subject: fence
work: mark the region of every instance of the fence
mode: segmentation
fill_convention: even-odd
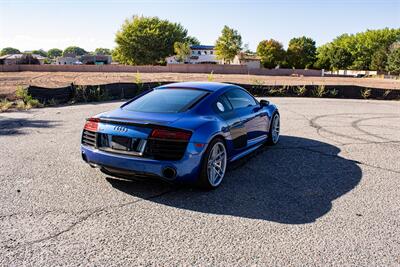
[[[72,85],[60,88],[47,88],[32,86],[28,86],[28,93],[37,99],[44,103],[49,102],[53,100],[59,103],[65,103],[71,100],[79,102],[86,102],[117,99],[129,99],[144,91],[163,84],[167,84],[168,82],[159,83],[157,82],[151,82],[142,84],[130,83],[117,83],[97,85],[79,86]],[[332,85],[328,85],[324,87],[319,96],[316,95],[316,90],[321,88],[317,85],[311,85],[305,86],[301,94],[299,90],[299,86],[284,86],[280,87],[246,84],[238,84],[246,89],[256,96],[262,97],[269,96],[310,97],[344,98],[357,99],[363,98],[363,92],[369,89],[369,94],[368,98],[375,99],[384,99],[389,100],[396,99],[400,99],[400,90],[370,89],[361,86],[345,85],[336,86]]]
[[[245,65],[229,65],[207,64],[172,64],[165,66],[140,66],[118,65],[0,65],[0,72],[18,72],[23,71],[46,72],[129,72],[152,73],[168,72],[175,73],[210,73],[212,72],[216,74],[248,74],[255,75],[278,76],[289,76],[293,75],[304,76],[322,76],[322,70],[290,69],[266,69],[262,68],[258,69],[249,68]]]

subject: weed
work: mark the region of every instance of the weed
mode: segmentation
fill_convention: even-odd
[[[20,86],[18,87],[17,88],[16,93],[17,99],[20,101],[17,101],[17,109],[27,109],[34,108],[43,107],[43,104],[40,103],[39,100],[35,99],[28,93],[28,89]]]
[[[338,95],[338,90],[337,89],[333,89],[329,91],[330,96],[335,97]]]
[[[25,110],[27,109],[26,105],[23,100],[17,100],[16,103],[16,108],[19,110]]]
[[[139,94],[143,91],[144,87],[143,81],[140,73],[139,72],[138,70],[136,74],[135,73],[135,78],[134,83],[136,83],[138,90],[138,94]]]
[[[48,106],[55,106],[59,105],[59,101],[57,99],[53,98],[47,101],[47,103]]]
[[[28,90],[28,89],[21,86],[18,86],[15,94],[16,94],[17,99],[19,99],[25,102],[26,104],[29,100],[33,99],[32,96],[29,95]]]
[[[6,99],[2,99],[0,102],[0,112],[4,112],[8,110],[8,109],[12,107],[13,103],[9,101],[5,98]]]
[[[143,84],[143,83],[140,72],[138,70],[135,75],[135,80],[133,81],[137,84]]]
[[[285,85],[281,87],[278,89],[278,95],[282,96],[286,95],[287,92],[289,88],[289,86]]]
[[[313,91],[313,95],[317,97],[322,97],[327,93],[326,90],[325,85],[318,85]]]
[[[261,95],[263,95],[262,91],[264,90],[264,82],[260,80],[255,79],[251,81],[252,86],[252,90],[256,93],[259,94],[261,90]]]
[[[40,100],[35,99],[31,99],[27,101],[26,106],[27,104],[27,109],[34,108],[44,107],[43,106],[43,104],[38,101]]]
[[[87,86],[83,85],[80,85],[76,87],[75,93],[73,101],[76,102],[88,102]]]
[[[362,98],[366,99],[370,97],[371,93],[371,89],[367,88],[361,90],[361,94]]]
[[[293,91],[294,91],[296,95],[300,96],[304,96],[307,91],[306,86],[304,85],[302,86],[298,86],[293,89]]]
[[[275,87],[270,87],[268,91],[268,94],[274,96],[272,95],[276,95],[279,91],[279,88]]]
[[[207,80],[210,82],[214,81],[213,71],[211,71],[211,73],[207,75]]]
[[[386,98],[391,92],[391,90],[385,90],[385,91],[382,96],[384,97],[382,98]]]

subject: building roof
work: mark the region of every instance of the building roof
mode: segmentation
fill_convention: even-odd
[[[260,61],[260,57],[256,56],[258,55],[252,54],[241,52],[237,55],[239,59],[239,60],[256,61]]]
[[[204,90],[211,91],[216,91],[227,87],[228,86],[233,86],[233,85],[225,83],[211,82],[181,82],[179,83],[173,83],[165,85],[159,87],[157,87],[161,89],[172,88],[188,88]]]
[[[25,54],[6,54],[8,55],[1,56],[0,59],[18,59],[23,58],[21,57]],[[39,60],[44,59],[46,58],[42,56],[37,54],[32,54],[33,57],[38,59]]]
[[[214,46],[210,45],[192,45],[191,44],[190,49],[195,50],[214,50]]]

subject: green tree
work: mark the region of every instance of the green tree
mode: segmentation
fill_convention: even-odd
[[[106,48],[96,48],[94,52],[95,55],[111,55],[112,53],[110,49]]]
[[[320,66],[329,62],[330,68],[336,68],[339,64],[342,68],[351,69],[360,69],[364,70],[375,69],[382,69],[385,64],[386,58],[385,54],[396,41],[400,41],[400,29],[394,29],[384,28],[386,29],[369,30],[355,34],[343,34],[334,39],[333,41],[325,45],[323,49],[318,49],[317,62],[316,66]]]
[[[87,54],[87,51],[86,51],[82,48],[75,46],[69,46],[71,47],[67,47],[63,52],[63,56],[66,56],[68,54],[73,54],[77,56],[81,56]]]
[[[112,56],[121,63],[134,65],[157,64],[164,63],[166,57],[174,54],[174,42],[188,42],[193,41],[196,39],[187,35],[187,31],[180,23],[173,23],[166,20],[162,20],[157,17],[151,17],[135,16],[131,19],[127,19],[117,33],[115,40],[117,45]]]
[[[191,51],[190,48],[190,44],[186,42],[175,42],[174,46],[174,50],[178,62],[185,62],[189,56]]]
[[[216,55],[217,59],[223,60],[224,62],[228,62],[232,61],[237,54],[241,51],[242,41],[241,35],[239,34],[237,30],[228,27],[226,24],[222,30],[221,35],[217,40],[215,45]]]
[[[196,37],[192,36],[188,36],[185,38],[185,42],[191,45],[200,45],[200,42]]]
[[[386,69],[387,65],[388,53],[385,48],[381,48],[377,50],[372,56],[370,67],[369,69],[372,70],[383,71]]]
[[[63,51],[59,49],[55,48],[51,48],[53,49],[48,50],[47,54],[49,58],[55,59],[54,58],[62,56]]]
[[[346,48],[338,46],[332,46],[329,52],[329,58],[331,65],[331,69],[337,70],[342,69],[347,69],[352,63],[353,62],[352,55]]]
[[[39,55],[45,57],[49,56],[48,55],[47,52],[42,49],[38,49],[40,50],[34,50],[30,52],[33,54]]]
[[[297,38],[293,38],[289,41],[289,45],[287,51],[287,60],[289,65],[293,68],[298,68],[302,69],[305,68],[309,68],[313,66],[316,60],[316,48],[315,41],[312,39],[304,36]]]
[[[318,69],[324,69],[328,70],[331,69],[330,53],[330,44],[328,43],[317,48],[316,63],[315,61],[314,67]]]
[[[400,74],[400,47],[399,47],[392,49],[389,53],[387,61],[387,70],[394,74]]]
[[[279,42],[273,39],[269,39],[271,40],[265,40],[260,42],[257,47],[257,55],[261,58],[261,62],[265,68],[273,68],[282,63],[285,58],[285,50],[283,49],[283,45]]]
[[[0,52],[0,56],[6,55],[9,54],[19,54],[21,53],[18,49],[10,47],[5,47],[7,48],[3,48]]]

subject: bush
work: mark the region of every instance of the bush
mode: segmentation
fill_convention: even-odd
[[[9,101],[6,99],[2,99],[0,102],[0,112],[4,112],[8,110],[8,109],[12,107],[13,103]]]
[[[20,100],[17,100],[16,103],[16,108],[19,110],[25,110],[27,109],[26,107],[26,103],[25,105],[24,101]]]
[[[304,85],[302,86],[298,86],[293,89],[294,93],[299,96],[304,96],[307,91],[306,86]]]
[[[82,86],[77,86],[75,92],[72,102],[77,103],[82,102],[86,103],[87,102],[93,102],[109,100],[110,98],[105,90],[103,90],[100,86],[94,87],[89,87],[84,85]]]
[[[28,89],[21,86],[18,86],[16,92],[16,96],[19,101],[17,101],[17,109],[28,109],[32,108],[43,107],[43,104],[40,103],[39,100],[35,99],[28,93]]]
[[[361,94],[362,98],[367,99],[371,96],[371,89],[366,88],[362,90],[361,89]]]
[[[313,95],[317,97],[322,97],[327,93],[326,90],[325,85],[318,85],[313,91]]]

